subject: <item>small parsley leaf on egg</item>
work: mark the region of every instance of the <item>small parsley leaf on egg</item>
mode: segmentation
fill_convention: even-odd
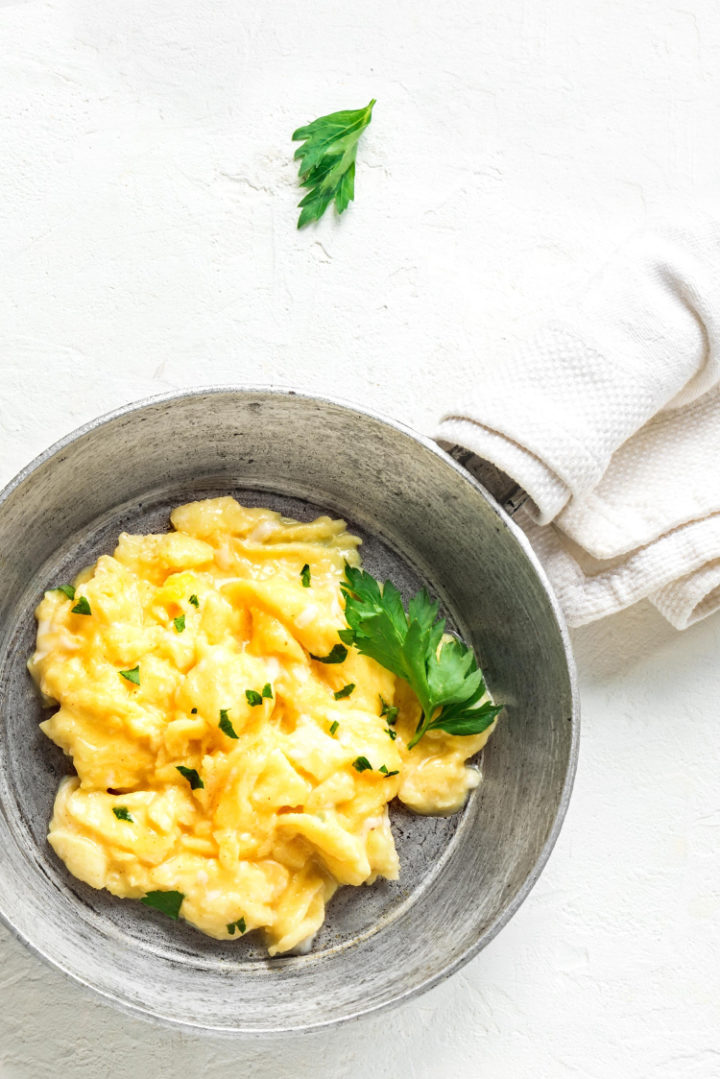
[[[175,630],[178,634],[183,632],[185,628],[185,614],[183,613],[173,619],[174,626]]]
[[[117,807],[113,807],[112,811],[117,819],[134,823],[134,819],[131,815],[127,807],[123,806],[119,806]]]
[[[396,740],[397,736],[397,732],[390,727],[386,727],[385,731],[392,740]]]
[[[311,658],[319,662],[327,664],[338,664],[344,662],[347,656],[347,648],[342,644],[335,644],[327,656],[323,657],[310,653]]]
[[[140,675],[139,664],[133,668],[119,671],[120,676],[132,683],[139,686],[140,684]]]
[[[181,905],[185,897],[183,893],[173,890],[166,891],[160,890],[155,890],[147,893],[140,901],[147,906],[159,911],[174,919],[178,918]]]
[[[229,737],[236,740],[238,737],[229,718],[227,709],[220,709],[220,716],[219,729]]]
[[[262,694],[252,689],[246,689],[245,694],[248,704],[252,707],[262,705],[263,701]]]
[[[240,917],[235,921],[227,924],[227,930],[230,935],[234,935],[236,928],[242,936],[246,931],[246,923],[244,917]]]
[[[189,598],[188,602],[192,605],[197,609],[199,609],[199,600],[197,594],[192,594]]]
[[[180,765],[175,768],[187,779],[190,785],[191,790],[204,789],[204,783],[196,770]]]
[[[339,727],[339,723],[336,719],[329,727],[329,735],[334,736]]]
[[[261,697],[268,699],[273,699],[273,692],[272,688],[271,683],[267,682],[263,687]]]
[[[389,777],[394,776],[399,774],[398,770],[389,771],[384,763],[378,770],[379,772],[384,773],[385,777]]]
[[[352,766],[360,773],[367,770],[372,770],[372,765],[366,757],[361,755],[356,758],[352,763]]]
[[[55,587],[50,591],[58,591],[63,593],[69,600],[73,600],[75,597],[75,590],[74,586],[69,584]]]
[[[302,568],[300,575],[303,587],[309,588],[311,584],[311,572],[310,567],[307,562]]]
[[[380,694],[381,709],[380,716],[386,718],[387,723],[391,726],[395,724],[397,720],[399,710],[398,707],[389,705]]]
[[[85,596],[80,596],[75,606],[71,608],[71,613],[82,615],[91,615],[92,613],[89,601]]]
[[[349,683],[339,690],[333,694],[335,700],[339,700],[350,696],[355,688],[355,683]]]

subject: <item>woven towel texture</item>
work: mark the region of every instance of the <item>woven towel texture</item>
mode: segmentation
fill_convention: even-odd
[[[444,417],[435,435],[443,445],[462,445],[512,476],[530,497],[518,518],[544,563],[570,624],[578,626],[647,598],[679,629],[720,608],[720,253],[720,218],[702,213],[634,237],[591,284],[582,298],[518,351],[511,361],[483,374],[463,409]]]

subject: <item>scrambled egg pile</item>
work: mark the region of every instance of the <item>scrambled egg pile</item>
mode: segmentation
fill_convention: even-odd
[[[271,955],[306,946],[323,921],[326,904],[338,886],[398,877],[398,859],[388,818],[388,804],[395,796],[420,813],[448,813],[460,808],[479,774],[464,762],[484,744],[490,732],[461,738],[430,731],[410,753],[406,748],[420,713],[411,689],[373,661],[350,649],[344,662],[327,662],[345,624],[339,583],[346,563],[358,565],[358,539],[347,533],[344,522],[324,517],[302,524],[265,509],[245,508],[229,497],[190,503],[172,512],[173,533],[120,536],[116,550],[79,575],[73,587],[47,592],[38,608],[37,650],[28,665],[48,704],[60,704],[41,729],[73,759],[77,775],[60,783],[48,840],[73,875],[121,897],[143,898],[222,940],[261,927]],[[163,892],[176,906],[162,906]]]

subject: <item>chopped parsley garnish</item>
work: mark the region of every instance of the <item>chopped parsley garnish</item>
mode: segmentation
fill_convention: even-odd
[[[173,619],[175,630],[178,634],[183,632],[185,628],[185,614],[183,613]]]
[[[349,697],[355,688],[355,683],[349,683],[339,690],[333,694],[335,700],[338,700]]]
[[[366,770],[372,770],[372,766],[368,759],[364,756],[359,756],[352,762],[352,766],[360,773]]]
[[[189,598],[188,602],[196,608],[199,608],[199,600],[197,594],[192,594]]]
[[[237,929],[241,935],[246,932],[246,923],[244,917],[241,917],[234,922],[232,922],[227,924],[227,930],[230,935],[233,935]]]
[[[382,773],[387,777],[395,776],[399,774],[398,770],[389,771],[384,763],[381,767],[377,770]]]
[[[112,810],[117,819],[134,823],[134,819],[131,815],[127,807],[123,806],[113,807]]]
[[[91,609],[89,601],[85,596],[80,596],[75,606],[71,608],[71,613],[82,615],[91,615]]]
[[[228,710],[224,709],[220,709],[220,716],[219,729],[229,737],[236,740],[238,737],[228,716]]]
[[[310,653],[311,658],[319,662],[327,664],[337,664],[343,662],[347,656],[347,648],[342,644],[336,644],[327,656],[321,657]]]
[[[176,768],[188,781],[192,790],[200,789],[204,789],[204,783],[196,770],[182,766],[176,766]]]
[[[253,689],[246,689],[245,694],[248,704],[252,707],[262,705],[263,701],[262,694]]]
[[[168,891],[156,890],[147,893],[140,901],[147,906],[155,909],[174,919],[178,918],[181,905],[185,897],[183,893],[172,890]]]
[[[311,572],[309,564],[305,563],[302,569],[300,574],[303,587],[308,588],[311,584]]]
[[[75,597],[75,590],[74,586],[69,584],[55,587],[50,591],[59,591],[63,593],[69,600],[73,600]]]
[[[358,139],[371,121],[375,98],[366,107],[355,110],[343,110],[319,117],[309,124],[296,130],[291,139],[304,143],[295,152],[294,158],[299,161],[299,186],[309,189],[298,205],[301,210],[297,228],[319,219],[334,201],[337,213],[342,214],[354,197],[354,184]]]
[[[398,707],[389,705],[380,694],[381,711],[379,716],[386,717],[387,724],[392,726],[396,723],[399,711]]]
[[[273,692],[272,688],[271,683],[266,683],[263,687],[261,697],[268,699],[273,699]]]
[[[483,699],[487,693],[484,678],[471,649],[458,639],[443,641],[446,621],[438,618],[438,603],[431,600],[424,588],[411,599],[406,613],[399,590],[388,580],[382,585],[368,573],[346,564],[341,588],[346,601],[345,612],[348,629],[339,633],[342,640],[407,682],[416,694],[421,707],[421,714],[414,734],[407,747],[411,749],[428,730],[440,729],[454,735],[473,735],[488,729],[503,708]]]
[[[339,727],[339,723],[336,719],[329,727],[329,732],[331,736],[334,736]]]
[[[392,740],[396,740],[397,736],[397,732],[389,727],[384,730]]]
[[[119,674],[128,681],[136,685],[140,685],[140,681],[139,664],[133,668],[119,671]]]

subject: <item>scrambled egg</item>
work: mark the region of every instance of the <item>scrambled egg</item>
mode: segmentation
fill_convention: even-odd
[[[214,938],[227,939],[260,927],[272,955],[307,945],[323,921],[326,905],[339,885],[371,884],[378,876],[397,879],[399,862],[388,818],[388,804],[395,796],[419,813],[450,813],[460,807],[479,776],[465,761],[482,747],[490,732],[461,738],[431,731],[409,753],[406,747],[420,713],[412,691],[372,660],[351,649],[343,663],[325,662],[345,625],[339,584],[345,564],[359,565],[358,543],[341,522],[324,516],[306,525],[267,510],[244,508],[229,496],[187,504],[172,512],[173,533],[153,535],[121,535],[115,552],[78,576],[73,600],[63,590],[48,590],[38,608],[37,650],[28,665],[48,704],[60,706],[41,729],[73,759],[77,775],[61,781],[49,830],[49,842],[74,876],[118,896],[136,898],[165,892],[178,894],[180,916]]]

